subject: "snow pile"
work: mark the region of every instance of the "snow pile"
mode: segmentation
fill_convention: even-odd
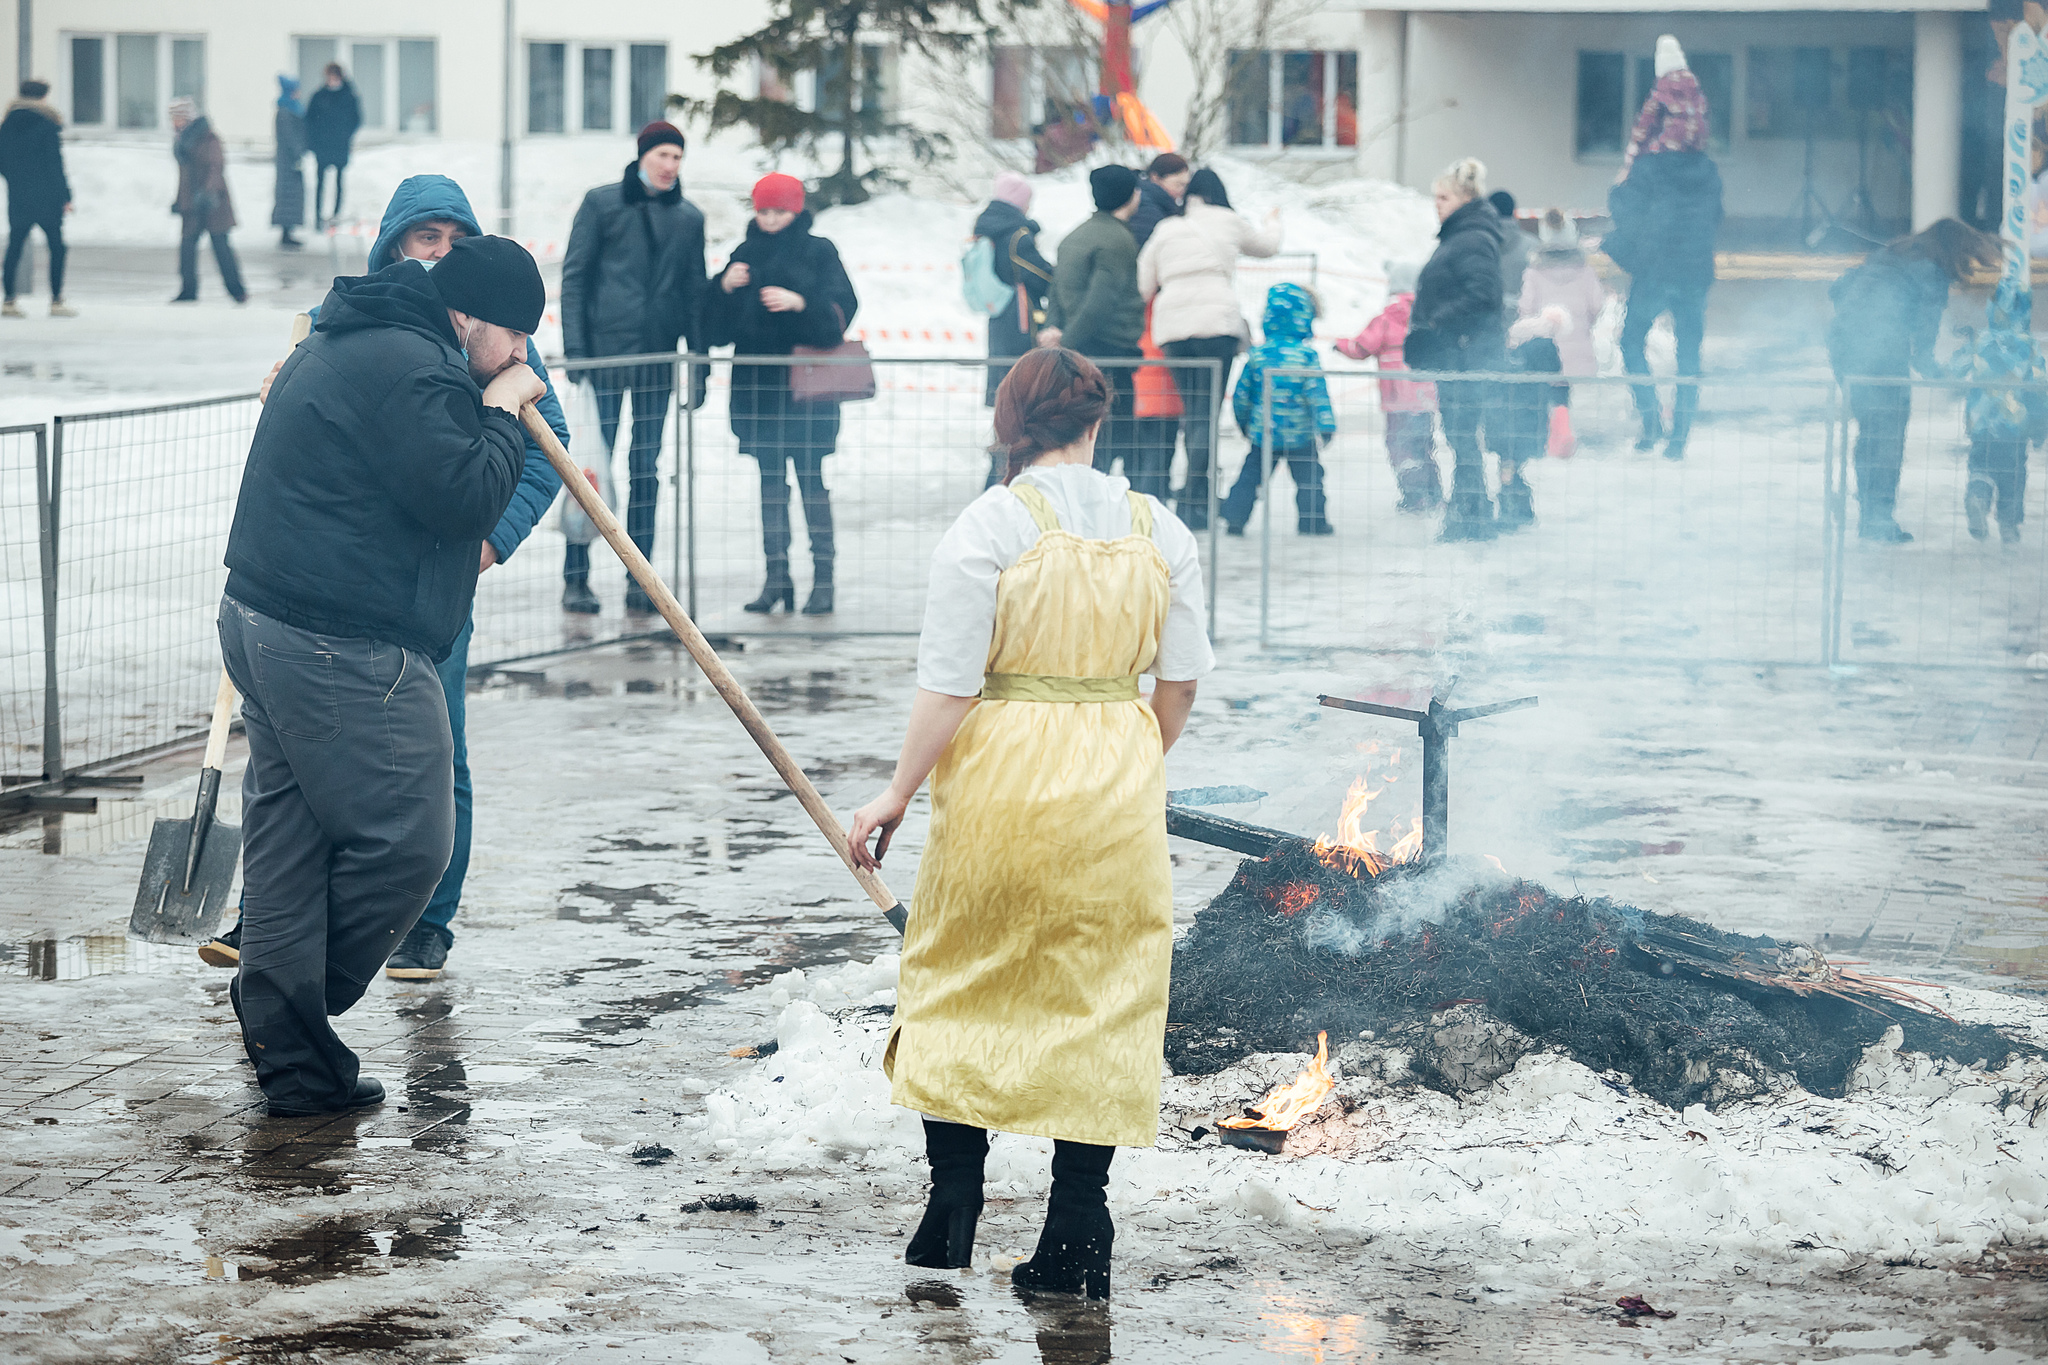
[[[1801,1256],[1831,1265],[1867,1260],[1959,1263],[1994,1247],[2048,1243],[2048,1062],[2020,1057],[1998,1073],[1902,1052],[1896,1028],[1867,1050],[1840,1100],[1791,1089],[1749,1102],[1675,1112],[1568,1058],[1549,1052],[1526,1055],[1506,1075],[1461,1099],[1418,1086],[1397,1049],[1365,1042],[1344,1047],[1338,1095],[1289,1141],[1302,1155],[1270,1156],[1217,1147],[1206,1120],[1243,1105],[1308,1062],[1305,1055],[1258,1054],[1217,1075],[1167,1079],[1160,1146],[1118,1155],[1111,1198],[1131,1229],[1164,1231],[1192,1216],[1234,1215],[1338,1238],[1386,1236],[1586,1270],[1705,1259]],[[707,1099],[704,1137],[741,1167],[776,1170],[846,1164],[916,1184],[923,1180],[918,1116],[892,1107],[880,1068],[897,959],[892,956],[822,974],[789,973],[760,990],[782,1006],[777,1052]],[[1044,1189],[1047,1142],[1004,1136],[990,1150],[990,1195],[1023,1195]],[[2005,996],[1961,990],[1939,992],[1938,1003],[1959,1017],[2041,1037],[2048,1012]]]

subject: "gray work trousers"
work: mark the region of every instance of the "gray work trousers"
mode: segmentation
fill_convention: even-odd
[[[360,1059],[338,1038],[328,1019],[351,1008],[420,916],[451,857],[455,820],[450,723],[442,687],[430,658],[383,641],[325,636],[291,627],[224,596],[218,622],[225,665],[240,695],[250,755],[243,782],[243,897],[241,959],[232,995],[259,1082],[271,1103],[313,1110],[340,1109],[356,1087]]]

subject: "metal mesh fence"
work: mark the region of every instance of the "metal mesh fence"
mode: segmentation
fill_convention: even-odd
[[[47,430],[41,425],[0,428],[0,592],[0,631],[4,631],[4,695],[0,695],[0,771],[10,783],[36,780],[45,773],[44,738],[46,666],[43,515],[48,479]]]
[[[213,620],[226,575],[222,559],[248,444],[260,410],[252,394],[199,402],[55,419],[52,441],[57,559],[56,661],[66,770],[98,764],[158,746],[208,722],[221,662]]]

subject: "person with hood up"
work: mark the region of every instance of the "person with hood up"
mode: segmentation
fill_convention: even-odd
[[[198,240],[202,233],[207,235],[226,290],[237,303],[245,303],[248,296],[227,233],[237,224],[224,174],[225,160],[222,143],[190,98],[173,99],[168,111],[176,136],[172,150],[179,169],[177,195],[171,210],[183,220],[179,257],[181,291],[172,303],[196,302],[198,298]]]
[[[443,972],[454,938],[451,926],[461,902],[470,857],[474,796],[466,745],[466,673],[474,622],[467,622],[436,669],[450,720],[455,814],[454,844],[448,866],[420,918],[384,964],[386,977],[403,980],[434,980]],[[446,176],[425,173],[402,180],[386,208],[368,260],[381,267],[411,259],[431,271],[459,241],[483,235],[468,200],[458,183]],[[479,574],[509,560],[547,511],[562,486],[551,462],[532,435],[525,435],[525,455],[517,489],[479,553]],[[524,359],[544,388],[535,406],[566,449],[570,441],[569,427],[536,345],[529,336]],[[199,948],[200,958],[213,966],[232,967],[239,961],[240,922]],[[265,402],[285,362],[278,362],[263,382],[260,396]],[[317,306],[310,312],[316,323],[322,312]]]
[[[1225,186],[1215,171],[1204,167],[1187,183],[1183,213],[1160,223],[1138,255],[1138,291],[1152,306],[1152,337],[1167,356],[1177,359],[1214,359],[1223,363],[1217,382],[1227,389],[1235,356],[1249,344],[1250,329],[1236,299],[1235,268],[1239,254],[1267,258],[1279,251],[1281,236],[1278,208],[1268,211],[1263,229],[1256,227],[1232,209]],[[1193,530],[1205,529],[1215,437],[1210,416],[1212,405],[1210,370],[1186,367],[1173,373],[1187,408],[1182,423],[1187,449],[1187,477],[1176,501],[1176,512]]]
[[[545,390],[522,359],[545,306],[545,288],[531,255],[503,237],[461,240],[432,269],[404,260],[365,277],[336,279],[314,331],[288,358],[271,385],[248,452],[225,557],[229,573],[217,620],[224,664],[239,694],[250,756],[243,776],[243,912],[239,967],[230,995],[272,1116],[309,1116],[377,1105],[385,1095],[328,1022],[351,1007],[421,914],[450,859],[455,823],[451,722],[434,666],[447,658],[469,619],[483,546],[517,489],[526,437],[516,413]]]
[[[1263,342],[1250,351],[1233,394],[1233,412],[1239,427],[1252,444],[1231,491],[1219,507],[1228,534],[1239,537],[1250,519],[1269,459],[1275,468],[1284,460],[1295,482],[1298,534],[1327,535],[1334,532],[1326,517],[1323,468],[1318,453],[1335,436],[1336,424],[1325,381],[1319,376],[1285,375],[1268,378],[1266,370],[1289,368],[1317,368],[1321,363],[1311,340],[1317,308],[1313,295],[1300,285],[1284,283],[1269,288],[1262,320]],[[1265,423],[1265,390],[1271,388],[1272,429],[1269,437]]]
[[[1558,351],[1559,373],[1566,377],[1590,377],[1599,373],[1593,330],[1606,306],[1607,292],[1578,244],[1577,226],[1559,208],[1546,209],[1539,223],[1537,251],[1524,277],[1518,305],[1519,320],[1552,317],[1545,331]],[[1551,420],[1555,429],[1549,444],[1565,455],[1575,446],[1569,419],[1570,385],[1561,383],[1551,392],[1556,404]]]
[[[991,242],[995,277],[1014,293],[1014,304],[988,317],[987,352],[991,360],[1014,359],[1028,353],[1036,343],[1037,334],[1046,319],[1054,266],[1043,257],[1036,240],[1041,225],[1027,216],[1034,193],[1028,180],[1015,172],[1004,172],[996,177],[991,201],[975,220],[973,235]],[[984,406],[993,407],[998,387],[1011,366],[990,365],[985,379]],[[1002,467],[999,461],[992,463],[989,486],[1001,481]]]
[[[1995,509],[2002,545],[2010,549],[2020,544],[2024,513],[2029,445],[2048,441],[2048,365],[2031,329],[2032,289],[2002,276],[1992,295],[1986,328],[1973,337],[1955,367],[1963,377],[2025,382],[2028,388],[1970,389],[1965,400],[1965,424],[1970,440],[1967,462],[1969,476],[1964,501],[1968,532],[1974,540],[1988,540],[1990,519]]]
[[[46,99],[50,87],[46,81],[31,78],[20,83],[20,97],[9,104],[5,118],[0,120],[0,177],[7,181],[9,234],[4,260],[4,302],[0,302],[0,316],[18,318],[26,315],[17,302],[16,285],[20,262],[32,229],[41,228],[48,249],[51,298],[50,316],[73,317],[77,314],[62,298],[67,250],[62,233],[62,217],[71,210],[71,192],[64,170],[61,146],[62,116]]]
[[[700,314],[706,285],[704,215],[683,194],[679,175],[685,148],[683,135],[673,124],[658,119],[639,130],[637,156],[618,181],[592,189],[585,196],[573,222],[562,269],[560,298],[564,350],[568,359],[675,352],[679,340],[701,338]],[[672,395],[674,367],[668,363],[582,371],[578,378],[593,384],[603,446],[595,461],[610,464],[626,394],[630,394],[633,412],[625,529],[644,555],[652,556],[659,489],[658,464],[664,423]],[[588,585],[589,545],[570,542],[565,550],[563,608],[574,613],[596,613],[602,606]],[[651,613],[656,607],[637,582],[629,582],[624,602],[628,612]]]
[[[789,356],[797,345],[825,348],[839,345],[858,308],[858,298],[833,243],[813,234],[804,187],[795,177],[777,173],[763,177],[752,189],[753,218],[714,287],[707,290],[704,314],[707,346],[732,344],[736,355]],[[796,399],[791,393],[789,365],[734,365],[731,377],[730,423],[740,450],[758,461],[766,580],[761,594],[743,608],[756,613],[795,609],[795,584],[790,572],[789,469],[794,465],[813,559],[813,585],[801,610],[811,616],[834,611],[834,533],[829,491],[822,478],[823,461],[834,452],[839,428],[839,403]]]
[[[1906,384],[1858,384],[1858,378],[1941,377],[1946,373],[1934,350],[1951,285],[1968,282],[1979,270],[1997,269],[2002,255],[1999,241],[1955,219],[1943,219],[1918,233],[1894,242],[1836,280],[1828,293],[1835,312],[1826,333],[1829,356],[1839,382],[1844,384],[1858,431],[1853,450],[1860,540],[1903,545],[1914,538],[1895,521],[1896,497],[1905,451],[1913,390]]]
[[[1654,60],[1657,80],[1636,122],[1621,179],[1609,192],[1610,230],[1601,243],[1603,250],[1631,279],[1620,343],[1625,368],[1631,375],[1649,376],[1645,343],[1656,318],[1668,312],[1672,319],[1679,377],[1699,377],[1707,295],[1715,278],[1714,243],[1724,213],[1719,171],[1709,156],[1710,126],[1705,98],[1675,37],[1664,35],[1657,40]],[[1683,459],[1699,401],[1698,384],[1678,384],[1664,456]],[[1632,386],[1642,428],[1635,448],[1649,452],[1668,435],[1655,385]]]
[[[274,121],[275,165],[274,207],[271,222],[281,230],[280,248],[297,251],[303,245],[292,234],[305,220],[303,160],[308,150],[303,105],[298,97],[299,81],[292,76],[280,75],[276,78],[280,88]]]
[[[1109,164],[1090,171],[1089,184],[1095,212],[1066,235],[1058,248],[1047,326],[1039,334],[1040,346],[1064,346],[1096,360],[1140,358],[1146,308],[1137,288],[1137,244],[1128,226],[1143,201],[1137,174],[1127,167]],[[1094,445],[1095,467],[1107,473],[1120,458],[1125,464],[1127,477],[1141,473],[1142,456],[1134,420],[1135,384],[1133,367],[1115,365],[1101,367],[1113,391],[1104,437]]]
[[[322,227],[340,215],[344,174],[351,155],[352,141],[362,122],[361,105],[356,90],[339,64],[331,61],[324,69],[322,85],[307,102],[305,117],[307,140],[316,161],[315,205],[316,228]],[[334,174],[333,204],[322,211],[326,198],[327,173],[331,169]]]
[[[1148,166],[1140,186],[1141,202],[1127,223],[1132,235],[1141,251],[1161,223],[1183,213],[1183,200],[1193,173],[1187,161],[1176,153],[1166,152],[1156,156]]]
[[[1439,244],[1419,275],[1403,357],[1409,367],[1424,371],[1491,374],[1505,370],[1505,334],[1500,257],[1502,230],[1498,215],[1485,197],[1485,165],[1468,157],[1453,164],[1434,182],[1433,191],[1440,223]],[[1454,454],[1453,484],[1440,537],[1447,541],[1490,539],[1496,532],[1494,507],[1486,489],[1481,427],[1496,400],[1489,380],[1446,380],[1437,385],[1444,432]]]
[[[1401,496],[1396,510],[1407,512],[1431,512],[1443,502],[1440,472],[1435,460],[1435,385],[1391,376],[1406,370],[1403,354],[1421,264],[1413,261],[1386,261],[1388,301],[1382,311],[1355,337],[1336,341],[1336,350],[1354,360],[1376,359],[1381,376],[1379,385],[1388,460]]]
[[[1521,294],[1525,274],[1533,255],[1533,247],[1529,235],[1521,229],[1517,216],[1517,203],[1513,195],[1504,189],[1494,191],[1488,198],[1502,224],[1502,242],[1501,255],[1504,304],[1504,325],[1511,327],[1518,318],[1517,304]]]

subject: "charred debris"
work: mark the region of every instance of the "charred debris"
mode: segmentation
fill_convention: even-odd
[[[1366,1035],[1407,1052],[1410,1074],[1450,1094],[1468,1092],[1508,1071],[1523,1051],[1555,1049],[1675,1109],[1755,1096],[1793,1081],[1816,1094],[1840,1095],[1861,1053],[1895,1024],[1904,1031],[1905,1048],[1964,1063],[2002,1065],[2017,1051],[2034,1051],[1988,1026],[1964,1025],[1903,993],[1895,982],[1831,963],[1807,946],[1723,932],[1694,919],[1648,912],[1604,898],[1561,896],[1479,860],[1458,858],[1368,868],[1304,841],[1288,841],[1242,863],[1231,884],[1202,911],[1175,950],[1165,1056],[1176,1075],[1210,1075],[1254,1053],[1315,1051],[1318,1032],[1328,1030],[1333,1046]],[[1486,1032],[1494,1065],[1475,1068],[1470,1047],[1441,1045],[1445,1033]]]

